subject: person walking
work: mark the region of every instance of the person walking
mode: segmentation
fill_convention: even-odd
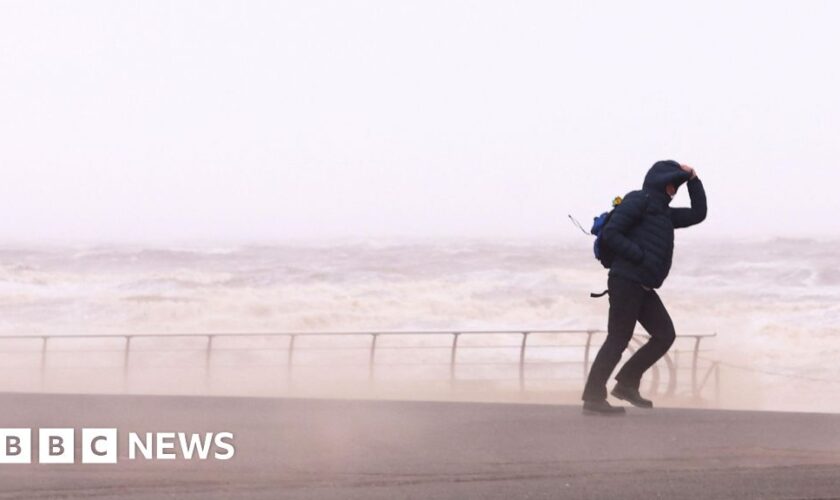
[[[616,375],[616,384],[610,394],[640,408],[653,408],[653,402],[640,396],[640,384],[643,373],[665,354],[674,342],[675,330],[671,319],[656,290],[661,286],[668,275],[672,262],[674,229],[687,227],[700,223],[706,218],[707,208],[704,186],[693,168],[671,160],[657,162],[647,171],[642,189],[629,192],[614,210],[601,235],[602,244],[608,245],[615,255],[608,276],[609,307],[607,337],[592,364],[582,395],[584,415],[620,415],[625,413],[624,407],[614,406],[607,401],[607,381],[618,363],[633,334],[637,320],[650,335],[649,340],[633,354]],[[669,204],[683,182],[687,184],[691,204],[691,208],[671,208]]]

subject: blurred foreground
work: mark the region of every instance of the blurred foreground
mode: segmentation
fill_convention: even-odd
[[[584,417],[577,406],[230,398],[48,395],[0,395],[5,427],[118,427],[119,462],[115,465],[6,465],[0,469],[0,497],[149,499],[165,497],[208,499],[237,498],[365,499],[422,498],[615,498],[739,498],[828,498],[840,491],[840,416],[823,414],[667,409],[642,410],[631,408],[625,417]],[[229,461],[129,461],[125,454],[127,432],[232,432],[235,436],[236,455]]]

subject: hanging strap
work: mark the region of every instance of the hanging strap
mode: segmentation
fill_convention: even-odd
[[[607,289],[600,293],[590,293],[590,297],[594,298],[598,298],[603,296],[609,293],[609,290]]]
[[[567,214],[572,223],[578,227],[584,234],[591,235],[590,231],[585,230],[583,226],[570,214]]]

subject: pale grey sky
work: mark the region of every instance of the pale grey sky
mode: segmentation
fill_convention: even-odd
[[[612,196],[640,187],[645,171],[655,160],[672,158],[695,166],[709,193],[709,219],[691,232],[698,236],[806,236],[821,232],[837,236],[840,118],[840,66],[838,62],[840,4],[831,2],[677,2],[319,1],[278,2],[236,1],[4,1],[0,1],[0,228],[2,240],[241,240],[349,236],[575,236],[567,212],[585,220],[608,207]],[[689,203],[682,188],[672,206]]]

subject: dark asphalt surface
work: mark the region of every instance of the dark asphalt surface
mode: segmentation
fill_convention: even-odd
[[[118,427],[121,461],[115,465],[0,465],[0,498],[172,498],[217,499],[225,498],[386,499],[411,498],[494,499],[529,498],[679,499],[734,498],[840,498],[840,415],[672,409],[630,409],[625,417],[584,417],[577,406],[282,399],[0,394],[0,427]],[[128,461],[125,443],[129,432],[178,432],[233,431],[237,454],[231,461]]]

